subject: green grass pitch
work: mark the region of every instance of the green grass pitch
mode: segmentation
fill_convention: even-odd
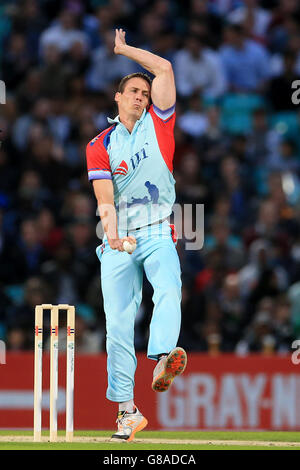
[[[32,431],[10,431],[4,430],[0,432],[0,450],[96,450],[104,450],[108,451],[119,450],[165,450],[169,451],[184,450],[245,450],[252,449],[257,450],[261,449],[276,450],[300,450],[300,432],[257,432],[213,431],[209,432],[203,431],[184,432],[152,431],[144,431],[136,435],[137,442],[125,443],[96,442],[96,438],[109,439],[113,431],[75,431],[74,438],[77,442],[68,443],[64,442],[51,443],[46,441],[39,443],[35,443],[31,441]],[[43,436],[48,436],[48,432],[44,431]],[[59,436],[64,436],[64,432],[59,432]],[[226,441],[235,441],[231,443],[226,444]],[[168,444],[168,440],[173,441]],[[200,441],[210,441],[205,443]]]

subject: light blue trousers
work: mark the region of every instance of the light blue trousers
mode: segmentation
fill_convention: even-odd
[[[101,264],[101,281],[106,321],[107,336],[106,338],[108,385],[106,397],[110,400],[116,402],[127,401],[134,398],[134,377],[137,363],[134,346],[134,328],[135,318],[142,299],[143,271],[154,289],[153,300],[154,308],[150,326],[147,355],[150,359],[156,359],[159,354],[167,352],[176,347],[180,331],[181,315],[180,305],[181,299],[181,273],[178,255],[171,234],[171,230],[167,221],[127,233],[137,239],[137,247],[132,255],[109,248],[106,238],[96,251]],[[119,231],[120,238],[128,235]]]

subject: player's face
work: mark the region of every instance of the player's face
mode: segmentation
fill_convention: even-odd
[[[149,103],[150,97],[150,85],[144,80],[138,77],[135,77],[127,81],[123,93],[116,93],[115,99],[118,105],[119,113],[125,113],[132,116],[137,119],[140,118],[145,108]]]

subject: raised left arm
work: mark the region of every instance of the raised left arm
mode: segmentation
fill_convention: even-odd
[[[115,44],[114,52],[125,56],[141,65],[144,68],[155,76],[152,83],[151,94],[152,101],[155,106],[162,110],[168,109],[174,105],[176,100],[176,91],[173,71],[171,63],[167,60],[147,51],[127,45],[125,39],[125,32],[121,29],[116,29]]]

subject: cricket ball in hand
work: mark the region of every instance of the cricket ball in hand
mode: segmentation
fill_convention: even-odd
[[[136,241],[135,243],[131,243],[128,241],[126,239],[123,243],[123,247],[124,251],[125,251],[130,254],[132,254],[136,248]]]

